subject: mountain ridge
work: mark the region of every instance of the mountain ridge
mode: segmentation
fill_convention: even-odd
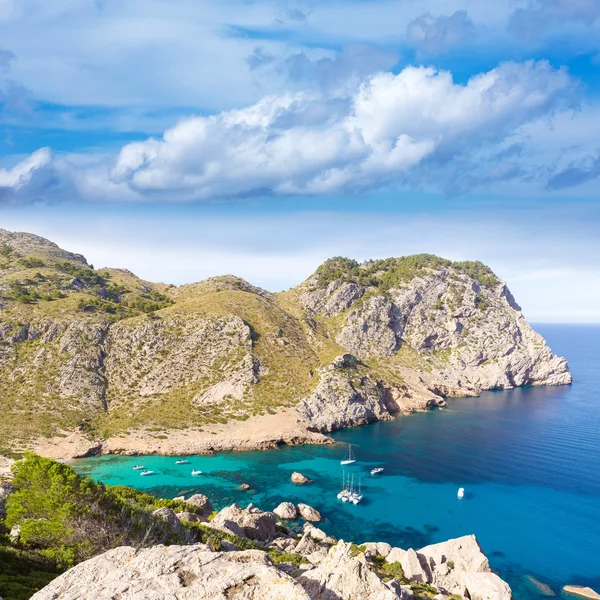
[[[74,433],[91,444],[76,445],[75,455],[98,447],[105,451],[178,451],[163,439],[186,435],[197,443],[179,443],[190,452],[221,448],[225,438],[232,448],[327,440],[320,434],[446,403],[444,397],[479,394],[484,389],[504,389],[521,385],[558,385],[572,382],[566,361],[554,355],[541,337],[530,328],[505,283],[481,262],[454,262],[427,254],[358,263],[338,256],[325,262],[309,278],[287,292],[271,293],[230,274],[176,287],[142,280],[125,269],[93,269],[82,255],[70,253],[35,235],[0,231],[0,395],[7,418],[0,426],[0,447],[28,448],[46,437],[57,444]],[[269,415],[282,413],[281,431],[264,432]],[[228,431],[238,430],[236,422],[263,432],[228,438]]]

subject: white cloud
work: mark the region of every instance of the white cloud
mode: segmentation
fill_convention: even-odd
[[[454,12],[451,16],[442,15],[434,18],[431,14],[426,13],[413,21],[407,26],[406,34],[408,43],[417,48],[423,54],[439,54],[453,49],[469,41],[475,37],[475,27],[467,15],[465,10]]]
[[[30,183],[36,172],[50,163],[52,159],[52,154],[49,148],[41,148],[27,157],[10,169],[0,169],[0,201],[2,198],[3,191],[8,189],[17,191]]]
[[[111,173],[111,182],[128,187],[141,196],[193,200],[201,200],[271,194],[320,194],[344,191],[363,191],[404,182],[431,179],[458,156],[473,157],[480,149],[500,144],[524,125],[573,105],[573,82],[565,71],[552,69],[547,62],[530,62],[520,64],[506,63],[491,71],[474,77],[465,85],[454,83],[451,73],[428,68],[407,67],[398,74],[380,73],[367,79],[348,101],[343,112],[321,111],[308,124],[297,116],[328,99],[314,93],[294,94],[267,97],[246,109],[224,112],[216,116],[188,118],[165,132],[163,138],[128,144],[120,152]]]

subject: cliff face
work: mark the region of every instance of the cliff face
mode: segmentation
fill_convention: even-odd
[[[287,293],[271,294],[231,275],[177,288],[143,281],[128,271],[113,269],[94,270],[81,255],[70,253],[37,236],[0,232],[0,400],[5,418],[0,425],[0,448],[16,444],[29,447],[40,436],[63,436],[77,429],[95,439],[129,435],[132,431],[160,439],[168,430],[218,426],[296,407],[298,426],[321,432],[392,418],[393,414],[444,404],[443,396],[473,395],[483,390],[528,385],[557,385],[571,382],[566,360],[554,356],[541,337],[530,328],[505,285],[480,263],[452,263],[436,257],[420,256],[359,264],[344,258],[327,261],[305,282]]]
[[[329,331],[338,344],[361,359],[393,364],[399,362],[423,372],[422,378],[433,392],[449,396],[472,395],[490,389],[504,389],[527,385],[558,385],[571,383],[571,377],[565,359],[556,357],[539,334],[532,330],[504,282],[498,279],[485,266],[475,263],[454,263],[432,257],[424,256],[375,262],[358,265],[349,273],[338,267],[327,266],[294,291],[298,302],[312,314],[326,323]],[[402,264],[411,259],[421,259],[410,269]],[[401,275],[385,278],[392,271],[404,267]],[[329,282],[332,268],[337,276]]]

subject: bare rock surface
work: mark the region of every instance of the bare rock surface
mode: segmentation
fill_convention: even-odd
[[[185,501],[186,503],[191,505],[196,506],[202,509],[202,515],[207,516],[213,512],[213,508],[208,497],[206,495],[199,493],[195,493],[186,500]]]
[[[117,597],[123,600],[242,600],[311,600],[303,588],[290,577],[272,565],[263,552],[254,550],[239,552],[211,553],[205,545],[191,546],[161,546],[140,550],[129,547],[118,548],[80,564],[59,577],[33,596],[31,600],[112,600]]]
[[[600,600],[600,594],[591,588],[590,587],[574,585],[567,585],[562,588],[567,593],[592,600]]]
[[[293,503],[289,502],[282,502],[273,510],[274,514],[283,519],[293,519],[297,518],[297,511],[296,507]]]
[[[276,534],[277,517],[273,512],[267,512],[255,511],[241,508],[238,504],[234,504],[221,510],[212,521],[212,526],[224,526],[241,535],[250,539],[262,541],[268,541],[274,538]]]
[[[298,472],[294,472],[291,476],[291,482],[295,484],[302,485],[310,482],[310,479],[302,474]]]
[[[321,521],[322,517],[320,513],[316,509],[306,504],[300,503],[296,506],[300,517],[308,521],[316,522]]]
[[[372,378],[359,368],[359,361],[352,354],[346,354],[337,358],[330,364],[319,369],[320,381],[315,391],[299,403],[297,409],[300,416],[310,429],[321,432],[329,432],[346,427],[361,425],[374,421],[393,419],[386,403],[386,390],[380,383]]]
[[[331,549],[327,556],[318,567],[309,571],[296,579],[303,586],[312,600],[354,600],[361,598],[372,600],[396,600],[402,597],[398,585],[384,583],[369,568],[364,555],[352,556],[352,549],[350,544],[341,541]]]

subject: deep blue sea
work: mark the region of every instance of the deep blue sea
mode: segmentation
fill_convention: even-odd
[[[340,463],[346,445],[295,447],[266,452],[224,453],[211,457],[189,457],[191,465],[175,465],[173,457],[98,457],[75,462],[79,471],[107,483],[129,485],[165,498],[198,491],[207,494],[217,508],[234,501],[244,505],[251,502],[264,509],[273,509],[280,501],[305,502],[318,508],[326,518],[322,528],[335,536],[356,542],[385,541],[400,547],[416,547],[475,532],[494,569],[510,583],[516,600],[533,600],[542,597],[528,575],[550,586],[558,595],[564,584],[590,585],[600,591],[600,326],[536,325],[555,352],[568,358],[574,378],[574,385],[550,388],[530,388],[486,393],[478,398],[450,400],[449,409],[412,415],[393,422],[374,424],[335,434],[339,443],[352,443],[358,460],[347,472],[362,480],[364,502],[350,506],[337,500],[342,474]],[[297,470],[315,480],[308,486],[295,486],[288,481],[291,473]],[[131,468],[139,462],[158,474],[143,478]],[[375,466],[384,466],[383,474],[372,477],[368,471]],[[247,481],[254,489],[244,492],[237,487]],[[458,487],[465,487],[465,498],[457,499]],[[205,473],[195,478],[190,475],[192,467]]]

